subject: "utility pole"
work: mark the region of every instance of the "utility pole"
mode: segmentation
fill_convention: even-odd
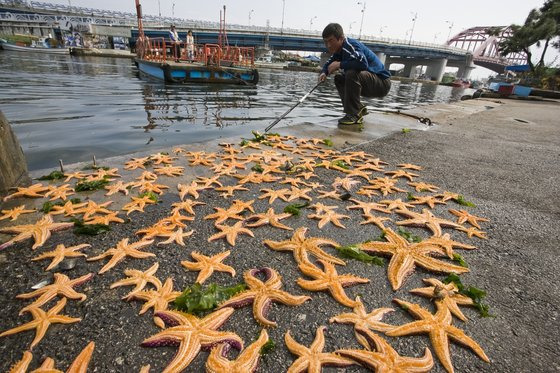
[[[175,2],[173,2],[172,5],[172,16],[174,19],[174,12],[175,6]]]
[[[366,2],[364,1],[363,3],[361,2],[356,3],[359,5],[363,5],[361,12],[362,14],[361,18],[361,22],[360,26],[359,35],[358,39],[361,39],[363,23],[366,6]]]
[[[446,43],[450,40],[451,31],[454,25],[454,22],[448,21],[445,22],[448,24],[449,24],[449,30],[448,37]]]
[[[410,35],[409,44],[411,44],[413,34],[415,26],[415,25],[417,18],[417,13],[418,12],[414,13],[414,18],[412,19],[413,23]]]
[[[317,18],[317,16],[315,16],[311,18],[310,21],[310,31],[312,30],[313,20]]]
[[[161,17],[161,9],[160,0],[158,0],[158,9],[159,17]]]
[[[254,12],[254,11],[255,10],[251,9],[248,16],[248,25],[251,26],[251,17]]]
[[[281,34],[283,34],[284,21],[285,7],[285,0],[282,0],[283,4],[282,13],[282,19],[281,30]]]

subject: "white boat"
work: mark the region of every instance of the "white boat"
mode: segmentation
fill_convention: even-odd
[[[9,43],[2,39],[0,41],[0,46],[5,50],[11,51],[34,52],[38,53],[57,54],[69,54],[69,48],[50,48],[34,46],[28,47],[30,46],[22,46],[14,44]]]

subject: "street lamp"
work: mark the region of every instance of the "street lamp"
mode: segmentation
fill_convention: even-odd
[[[317,16],[315,16],[311,18],[310,21],[310,31],[312,30],[313,20],[317,18]]]
[[[438,36],[442,33],[438,32],[434,34],[433,44],[434,43],[435,45],[438,37]]]
[[[415,25],[417,18],[417,13],[418,12],[414,13],[414,18],[412,19],[413,23],[410,35],[409,44],[411,44],[413,34],[415,26]],[[412,15],[412,12],[411,13]]]
[[[251,26],[251,19],[252,15],[254,12],[253,8],[252,10],[250,10],[248,17],[248,25]]]
[[[361,39],[362,30],[364,17],[366,7],[366,3],[365,1],[364,2],[360,2],[356,3],[359,5],[363,5],[361,12],[362,14],[361,18],[361,22],[360,26],[359,35],[358,39]]]
[[[453,28],[454,24],[454,22],[450,21],[445,21],[448,25],[449,23],[449,31],[448,35],[447,42],[449,42],[452,28]]]
[[[355,22],[356,24],[356,21],[352,21],[349,25],[348,32],[349,35],[351,32],[352,26]]]
[[[379,30],[380,36],[382,35],[384,29],[388,27],[386,26],[381,26]]]
[[[158,7],[159,17],[161,17],[161,9],[160,0],[158,0]]]
[[[284,21],[285,7],[285,0],[282,0],[283,4],[282,13],[282,19],[281,30],[281,34],[283,34]]]
[[[174,12],[175,6],[175,2],[173,2],[172,5],[172,16],[174,19]]]

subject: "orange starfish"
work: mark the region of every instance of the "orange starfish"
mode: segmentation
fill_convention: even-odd
[[[403,163],[401,164],[397,164],[397,167],[408,169],[415,170],[419,171],[423,169],[421,166],[418,166],[413,164],[407,163]]]
[[[135,294],[143,290],[145,286],[149,283],[153,285],[159,290],[162,286],[161,282],[158,278],[154,276],[155,273],[159,267],[159,263],[156,262],[154,265],[145,271],[143,271],[132,269],[127,269],[123,272],[128,277],[115,282],[111,284],[110,289],[122,286],[135,286],[129,293],[122,298],[128,300]]]
[[[126,162],[124,168],[127,170],[133,170],[138,168],[145,169],[145,165],[150,162],[150,161],[149,157],[145,157],[143,158],[133,158],[130,161]]]
[[[349,192],[351,191],[353,186],[360,184],[361,182],[352,178],[353,177],[346,177],[344,178],[336,177],[334,183],[332,184],[333,188],[337,189],[340,186],[344,189]]]
[[[414,187],[417,192],[427,191],[432,192],[436,192],[440,188],[434,185],[422,182],[408,182],[407,184]]]
[[[480,225],[478,223],[479,221],[483,222],[487,222],[490,220],[488,219],[476,216],[471,214],[465,210],[461,210],[449,209],[449,212],[458,217],[457,223],[460,224],[467,222],[473,226],[479,229],[481,229]]]
[[[0,216],[0,220],[8,219],[9,218],[13,221],[17,219],[21,214],[31,213],[36,211],[35,209],[31,210],[25,210],[25,205],[21,205],[12,209],[6,210],[1,210],[0,212],[4,215]]]
[[[244,279],[248,287],[248,289],[234,296],[220,305],[219,309],[226,307],[241,307],[253,302],[253,313],[256,320],[265,326],[272,327],[277,325],[277,323],[269,320],[266,315],[269,306],[272,301],[280,302],[292,306],[300,305],[311,298],[307,296],[295,296],[279,289],[282,287],[281,277],[274,269],[266,267],[265,268],[248,270],[244,274]],[[263,274],[265,278],[264,282],[255,277],[259,274]]]
[[[366,219],[364,221],[360,223],[360,225],[369,224],[373,224],[380,228],[381,230],[385,230],[386,228],[383,222],[386,221],[391,221],[393,220],[387,217],[383,217],[370,214],[365,214],[361,215]]]
[[[101,274],[114,267],[116,264],[127,256],[138,258],[154,257],[156,254],[139,251],[138,249],[148,246],[154,242],[153,240],[143,240],[130,244],[128,238],[125,238],[117,243],[116,248],[111,248],[97,256],[86,259],[89,261],[95,261],[111,256],[111,258],[102,268],[98,273]]]
[[[253,207],[251,206],[254,202],[254,200],[245,201],[239,200],[234,200],[230,208],[232,211],[236,211],[239,213],[241,213],[247,210],[254,213],[255,212]]]
[[[193,209],[194,206],[201,205],[205,205],[205,203],[192,200],[188,199],[179,202],[171,204],[173,205],[171,206],[175,208],[172,211],[173,214],[177,211],[183,210],[193,215],[195,215],[195,213]]]
[[[195,181],[192,181],[190,185],[188,185],[178,184],[177,187],[179,191],[179,195],[181,200],[184,200],[184,198],[187,194],[192,196],[195,200],[199,198],[199,194],[198,192],[206,188],[205,187],[200,185]]]
[[[266,224],[270,224],[271,226],[287,230],[292,230],[294,229],[281,223],[278,221],[289,217],[293,215],[288,213],[276,214],[273,208],[269,208],[266,213],[255,214],[250,216],[246,218],[246,221],[251,221],[258,220],[252,223],[246,225],[249,227],[256,227],[261,226]]]
[[[182,246],[186,246],[185,241],[184,243],[184,238],[189,237],[194,233],[194,230],[189,231],[187,232],[183,232],[183,228],[179,227],[174,231],[163,233],[158,234],[159,237],[167,237],[168,239],[164,241],[158,243],[157,246],[169,244],[174,242]]]
[[[171,177],[175,177],[183,175],[184,167],[178,166],[163,166],[165,167],[160,167],[154,168],[154,172],[159,175],[163,175]]]
[[[259,191],[264,192],[259,198],[260,199],[269,198],[269,204],[271,204],[278,198],[279,198],[284,201],[288,201],[288,197],[287,197],[290,192],[290,190],[289,190],[285,188],[276,190],[272,189],[262,189]]]
[[[359,296],[356,296],[356,305],[353,309],[353,313],[344,313],[330,318],[328,322],[332,323],[353,324],[355,329],[355,330],[360,329],[372,330],[385,332],[391,330],[394,326],[381,322],[381,320],[386,314],[395,311],[391,308],[380,308],[372,310],[370,313],[367,313],[364,305]]]
[[[75,178],[76,179],[79,181],[80,180],[90,175],[80,171],[76,171],[78,172],[70,173],[66,173],[63,175],[67,178],[63,181],[66,182],[67,182]]]
[[[335,189],[331,191],[327,191],[317,190],[318,191],[316,192],[320,194],[320,196],[316,198],[320,199],[329,198],[337,200],[341,200],[341,196],[336,189]]]
[[[224,237],[226,237],[227,242],[232,246],[235,246],[235,242],[238,234],[246,234],[252,237],[255,237],[252,231],[246,228],[242,228],[243,222],[239,221],[232,226],[222,225],[216,224],[215,227],[222,231],[213,235],[208,238],[208,242]]]
[[[41,194],[50,190],[50,186],[44,186],[40,183],[32,185],[28,187],[18,187],[16,192],[10,194],[3,198],[4,202],[16,197],[23,197],[40,198],[45,195]]]
[[[325,342],[324,331],[327,327],[321,326],[317,329],[315,338],[309,348],[298,343],[291,337],[289,329],[285,335],[285,344],[292,354],[299,356],[286,371],[293,373],[306,371],[310,373],[320,373],[322,370],[322,366],[332,365],[339,367],[345,367],[355,364],[352,360],[345,358],[334,352],[323,352]]]
[[[29,309],[34,319],[27,323],[0,333],[0,337],[14,334],[31,329],[36,329],[35,337],[30,345],[30,349],[37,345],[44,336],[49,326],[55,323],[62,323],[67,324],[81,321],[81,318],[73,318],[57,314],[66,306],[66,298],[62,298],[58,303],[46,312],[36,306]]]
[[[468,347],[478,355],[483,361],[491,362],[483,350],[476,342],[465,334],[462,330],[451,325],[452,321],[451,313],[447,307],[439,307],[436,313],[432,314],[427,310],[417,305],[398,299],[393,300],[419,320],[397,327],[386,333],[389,336],[402,336],[421,333],[428,333],[434,350],[440,361],[446,370],[451,373],[454,371],[451,360],[449,345],[449,337],[454,340]]]
[[[289,195],[288,201],[291,201],[299,198],[304,199],[311,201],[313,199],[307,194],[313,190],[311,188],[307,188],[301,189],[292,186],[290,192],[289,191],[290,197]]]
[[[216,176],[210,178],[199,176],[197,176],[198,181],[203,183],[202,187],[203,186],[205,188],[209,188],[214,184],[220,187],[224,185],[219,181],[220,175],[216,175]]]
[[[46,252],[30,260],[34,261],[41,260],[47,258],[53,258],[51,262],[45,271],[48,271],[55,267],[63,260],[67,257],[78,257],[80,256],[87,257],[87,255],[76,251],[92,246],[88,244],[82,244],[66,248],[64,244],[60,244],[52,251]]]
[[[71,189],[69,184],[65,184],[58,187],[51,187],[49,191],[43,195],[45,198],[50,197],[50,201],[55,201],[53,200],[59,199],[66,200],[69,195],[75,195],[74,190],[72,187]]]
[[[171,232],[172,228],[167,225],[162,224],[158,221],[157,223],[149,227],[141,229],[136,232],[137,235],[144,235],[143,239],[149,239],[160,236],[165,235]]]
[[[186,227],[186,224],[182,222],[185,221],[189,222],[194,220],[194,218],[193,217],[181,215],[180,211],[176,211],[172,213],[172,215],[167,217],[160,220],[157,224],[159,224],[167,226],[171,229],[173,229],[177,227]]]
[[[385,213],[390,213],[390,210],[389,210],[379,203],[371,202],[365,202],[355,199],[350,199],[350,201],[354,202],[355,205],[349,206],[347,208],[348,210],[357,209],[362,209],[363,215],[367,215],[373,210]]]
[[[409,219],[400,221],[395,224],[400,225],[407,225],[425,227],[432,231],[433,235],[438,237],[442,235],[442,227],[452,227],[457,229],[461,226],[451,221],[443,219],[437,217],[427,209],[423,209],[421,214],[407,210],[395,210],[398,214],[407,216]]]
[[[221,197],[227,198],[233,196],[234,191],[247,191],[250,189],[240,186],[242,185],[235,185],[233,186],[226,186],[215,188],[215,191],[221,192],[225,192],[220,194]]]
[[[392,176],[392,178],[397,178],[401,177],[406,178],[410,181],[412,181],[414,177],[419,177],[420,175],[403,170],[397,170],[393,171],[387,171],[383,173]]]
[[[105,196],[109,196],[119,192],[123,193],[124,195],[128,195],[129,191],[129,187],[134,183],[123,183],[120,179],[117,183],[111,184],[104,187],[104,189],[109,191],[105,194]]]
[[[181,261],[181,264],[187,269],[193,271],[200,271],[200,272],[195,282],[203,284],[207,278],[211,276],[214,271],[225,272],[229,273],[233,276],[235,276],[236,272],[234,268],[221,262],[230,255],[231,251],[222,252],[210,257],[203,255],[197,252],[191,252],[191,255],[197,262]]]
[[[324,270],[322,271],[314,265],[302,263],[302,264],[297,265],[301,272],[310,277],[314,278],[314,280],[307,280],[300,278],[297,279],[297,284],[304,289],[311,291],[319,291],[328,290],[335,300],[344,305],[351,308],[356,307],[358,303],[349,298],[344,291],[343,287],[356,285],[357,284],[369,283],[371,280],[348,274],[339,275],[336,270],[335,266],[329,262],[318,258],[318,262],[323,266]]]
[[[387,177],[382,178],[378,177],[371,181],[370,182],[371,185],[363,188],[367,189],[371,189],[380,190],[384,196],[396,192],[406,192],[406,190],[396,187],[397,179],[391,179]]]
[[[436,203],[437,204],[446,204],[446,202],[437,199],[436,197],[432,196],[412,196],[413,200],[410,204],[415,205],[419,205],[424,204],[428,205],[431,209],[435,208]]]
[[[232,219],[243,220],[244,218],[243,216],[239,215],[239,211],[236,210],[238,209],[232,210],[231,208],[227,209],[228,210],[219,207],[215,207],[213,208],[217,211],[215,213],[211,214],[208,215],[204,217],[204,220],[212,219],[216,219],[214,223],[216,225],[220,224],[228,219]]]
[[[50,215],[45,215],[34,224],[23,225],[0,228],[0,233],[8,233],[17,234],[14,238],[0,245],[0,250],[8,247],[17,242],[25,240],[32,237],[34,238],[34,243],[32,247],[33,250],[43,245],[51,235],[51,231],[57,231],[67,229],[75,225],[72,223],[55,223]]]
[[[251,373],[255,371],[257,367],[261,349],[268,341],[269,339],[266,329],[262,329],[259,338],[240,352],[236,360],[231,360],[227,359],[227,354],[231,346],[226,343],[221,343],[212,349],[206,361],[206,373],[221,373],[225,372],[234,373]]]
[[[95,342],[90,342],[80,353],[75,359],[69,368],[68,367],[67,373],[85,373],[91,359],[95,345]],[[53,359],[47,357],[38,369],[32,371],[32,373],[62,373],[62,371],[55,369],[55,363]],[[9,371],[12,373],[25,373],[26,370],[16,371]]]
[[[142,314],[151,308],[154,308],[154,322],[159,328],[164,328],[164,321],[157,316],[157,312],[166,311],[169,303],[174,301],[182,293],[179,291],[173,291],[173,282],[172,278],[168,278],[165,282],[164,285],[156,290],[145,290],[139,291],[130,296],[130,299],[138,299],[146,301],[139,313]]]
[[[136,187],[140,187],[139,192],[142,193],[146,192],[150,193],[155,193],[159,195],[161,195],[164,193],[163,189],[169,189],[169,187],[165,185],[161,184],[157,184],[153,181],[145,181],[143,182],[135,183]]]
[[[465,228],[461,226],[459,227],[458,227],[455,229],[464,232],[468,235],[469,238],[472,238],[472,236],[475,236],[482,239],[487,239],[486,232],[481,231],[476,229],[475,227]]]
[[[414,208],[415,206],[409,203],[404,202],[399,198],[400,199],[388,200],[383,200],[378,203],[387,205],[386,209],[390,211],[394,210],[395,209],[402,210],[406,210],[410,208]]]
[[[422,242],[436,245],[440,247],[445,250],[445,252],[450,259],[453,259],[454,253],[452,248],[466,249],[470,250],[472,249],[476,249],[476,247],[471,245],[461,243],[450,239],[450,234],[446,233],[441,236],[442,237],[432,236]]]
[[[124,223],[124,219],[118,217],[118,213],[116,212],[112,212],[112,213],[105,215],[92,216],[87,220],[84,221],[84,224],[88,225],[95,224],[99,224],[108,225],[112,222],[120,223]]]
[[[156,204],[156,202],[146,195],[147,196],[139,197],[132,197],[132,202],[129,203],[125,205],[122,209],[123,211],[127,211],[127,215],[135,211],[144,212],[145,205]]]
[[[156,165],[162,164],[171,164],[173,160],[174,160],[178,159],[176,157],[172,157],[167,154],[159,153],[155,154],[150,155],[149,159]]]
[[[322,206],[330,208],[314,214],[310,214],[306,217],[320,220],[317,226],[321,229],[325,225],[330,222],[335,225],[342,228],[347,228],[338,220],[344,218],[349,219],[350,217],[346,215],[338,214],[333,210],[337,208],[336,206]]]
[[[72,201],[68,201],[63,205],[62,206],[56,205],[52,206],[52,209],[47,213],[50,215],[56,215],[63,214],[66,216],[71,216],[75,215],[79,213],[83,207],[87,206],[87,202],[81,203],[72,203]]]
[[[86,220],[91,216],[95,214],[110,214],[114,212],[105,208],[114,202],[108,201],[102,204],[98,204],[92,200],[89,200],[86,206],[79,208],[75,207],[74,212],[78,214],[83,214],[83,219]]]
[[[418,288],[410,290],[411,293],[432,299],[434,300],[438,308],[445,307],[449,309],[451,313],[461,320],[463,321],[467,321],[466,316],[460,310],[459,305],[465,305],[474,306],[474,302],[470,297],[460,294],[457,285],[452,282],[445,284],[439,280],[434,278],[423,279],[424,283],[432,286],[422,288]]]

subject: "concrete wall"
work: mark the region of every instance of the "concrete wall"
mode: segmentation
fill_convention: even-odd
[[[4,195],[8,193],[9,188],[26,183],[30,181],[27,171],[26,161],[22,150],[16,137],[12,130],[10,125],[4,115],[0,111],[0,195]]]

